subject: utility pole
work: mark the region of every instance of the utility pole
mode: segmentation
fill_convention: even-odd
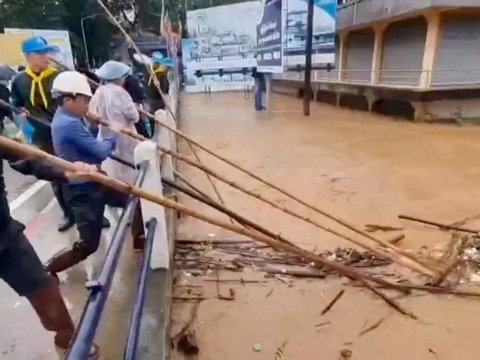
[[[90,60],[88,50],[88,46],[85,33],[84,21],[88,19],[91,19],[96,17],[102,15],[101,13],[97,13],[81,18],[81,27],[82,35],[84,46],[85,56],[85,60],[87,68],[89,71],[91,69],[90,64]]]
[[[305,60],[304,83],[303,112],[305,116],[310,116],[311,77],[312,57],[313,28],[314,0],[308,0],[307,28],[306,41]]]

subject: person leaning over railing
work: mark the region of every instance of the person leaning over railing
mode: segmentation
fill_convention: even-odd
[[[99,140],[96,136],[98,128],[87,128],[84,118],[87,113],[92,93],[86,77],[78,72],[68,71],[59,75],[52,84],[52,95],[58,101],[59,105],[52,122],[51,130],[54,148],[56,155],[70,162],[81,161],[95,166],[101,171],[100,166],[102,162],[110,156],[116,147],[118,134],[114,133]],[[85,259],[96,251],[99,245],[102,229],[102,216],[106,205],[123,208],[127,202],[129,196],[91,181],[71,181],[63,186],[68,205],[72,212],[80,238],[72,247],[63,249],[49,260],[46,265],[47,270],[52,274],[56,274],[69,268]],[[132,234],[134,238],[144,238],[142,221],[138,211],[132,223]]]
[[[49,45],[45,39],[40,37],[33,37],[24,41],[22,45],[22,49],[28,64],[25,70],[19,73],[13,80],[11,95],[13,105],[24,110],[26,115],[30,114],[47,122],[51,123],[54,114],[57,108],[56,102],[52,100],[51,89],[53,82],[60,72],[56,69],[50,66],[50,55],[59,50],[56,47]],[[26,118],[33,129],[31,140],[34,145],[49,153],[53,154],[53,146],[49,127],[39,122],[32,120],[27,116]],[[64,216],[58,227],[59,232],[65,231],[74,225],[72,214],[66,205],[64,197],[62,185],[54,180],[51,184],[54,194],[63,212]],[[103,227],[109,227],[108,220],[103,219]]]
[[[25,70],[19,73],[13,80],[11,97],[14,106],[24,109],[25,113],[50,122],[56,109],[56,105],[51,96],[50,90],[54,79],[60,72],[49,65],[49,55],[58,50],[55,46],[50,46],[44,38],[37,37],[33,37],[24,41],[22,45],[22,49],[28,64]],[[37,122],[31,121],[27,117],[27,120],[33,128],[32,143],[48,153],[53,153],[53,147],[49,128],[43,124]],[[73,220],[71,214],[66,206],[60,183],[53,181],[51,183],[54,194],[64,214],[64,218],[57,229],[60,231],[65,231],[73,225]]]

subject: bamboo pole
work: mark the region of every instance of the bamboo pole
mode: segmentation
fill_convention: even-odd
[[[175,114],[173,112],[169,107],[168,100],[165,95],[162,91],[158,83],[158,79],[154,75],[153,77],[154,83],[158,91],[164,102],[165,106],[174,119],[176,120]],[[206,174],[207,179],[217,197],[222,204],[226,204],[225,203],[224,199],[210,176],[211,175]],[[117,25],[122,31],[134,48],[137,53],[140,55],[142,55],[136,45],[126,32],[125,33],[122,27],[114,18],[114,20]],[[197,152],[190,142],[187,140],[187,144],[195,157],[199,163],[202,163],[201,159]],[[144,115],[147,114],[149,118],[154,120],[157,124],[163,124],[162,122],[155,118],[155,116],[143,110],[139,109],[139,112]],[[66,69],[70,70],[70,69],[53,58],[48,59],[57,66]],[[100,84],[88,78],[87,77],[88,82],[96,86],[100,86]],[[151,70],[146,63],[144,64],[149,74],[152,76]],[[107,12],[108,15],[111,16],[111,14],[105,6],[101,4]],[[229,220],[233,223],[232,219]]]
[[[320,229],[330,233],[376,254],[383,257],[387,257],[396,263],[427,276],[432,277],[438,276],[436,270],[430,269],[420,262],[414,257],[406,256],[398,251],[396,247],[382,250],[327,227],[309,218],[299,214],[285,207],[279,206],[274,202],[236,183],[217,173],[204,165],[194,161],[187,157],[170,150],[157,145],[159,151],[197,168],[238,190],[275,208],[283,212],[306,222]],[[141,141],[149,140],[141,135],[133,132],[130,129],[122,128],[120,132]],[[88,118],[105,126],[109,126],[109,122],[89,113]]]
[[[182,174],[175,170],[174,169],[174,174],[177,179],[178,179],[193,190],[205,198],[212,200],[211,199],[206,193],[205,193],[197,187],[190,183]]]
[[[414,255],[402,249],[387,241],[375,238],[369,234],[327,214],[326,212],[322,214],[356,232],[363,235],[381,245],[388,250],[385,254],[374,247],[363,243],[350,237],[341,234],[314,221],[307,217],[297,214],[286,208],[278,206],[277,204],[234,183],[220,176],[205,166],[201,161],[198,155],[193,149],[192,144],[200,148],[210,154],[244,172],[239,166],[207,149],[181,132],[163,123],[157,119],[150,113],[140,110],[141,113],[152,119],[157,123],[185,139],[197,160],[196,163],[184,156],[164,148],[158,148],[163,152],[168,154],[201,170],[205,173],[211,184],[221,203],[225,204],[210,176],[212,176],[227,184],[276,208],[284,212],[307,222],[316,227],[340,237],[366,249],[382,256],[387,256],[393,261],[420,273],[431,277],[437,276],[437,269],[433,269],[419,261]],[[247,172],[247,174],[290,197],[285,191],[269,183],[252,173]],[[126,129],[120,131],[141,141],[149,140],[142,136],[134,133]],[[109,126],[107,121],[99,123],[105,126]],[[389,254],[393,253],[400,256],[397,261],[397,257]],[[135,43],[130,39],[131,43],[136,47]],[[292,198],[298,202],[300,199]],[[233,219],[229,219],[233,224]],[[303,205],[308,206],[305,202]],[[129,38],[128,34],[124,34]],[[58,63],[54,59],[53,62]]]
[[[88,177],[93,181],[121,192],[126,193],[183,213],[195,218],[245,236],[286,252],[296,254],[303,257],[308,260],[323,266],[363,285],[386,302],[390,306],[402,314],[417,320],[417,318],[414,314],[404,309],[398,304],[376,288],[369,281],[376,281],[371,276],[368,281],[360,272],[346,266],[327,259],[292,244],[279,241],[245,228],[211,218],[174,201],[167,199],[162,196],[142,189],[134,185],[123,182],[105,175],[99,172],[91,172]],[[0,135],[0,148],[4,149],[8,152],[26,158],[46,161],[54,166],[67,172],[76,172],[76,168],[73,163],[64,160],[33,147],[19,143],[4,137]]]
[[[240,171],[246,174],[281,193],[297,202],[334,221],[396,253],[400,254],[404,257],[410,259],[410,261],[416,264],[415,269],[410,266],[406,266],[411,269],[429,276],[434,276],[438,270],[431,268],[421,262],[412,254],[402,249],[387,241],[376,238],[364,231],[314,206],[309,204],[293,195],[285,190],[275,185],[226,158],[218,154],[197,142],[184,133],[163,123],[157,119],[152,114],[140,109],[140,113],[148,117],[157,123],[185,140],[196,158],[200,159],[191,145],[194,145],[218,159],[230,165]],[[201,170],[205,172],[210,182],[216,193],[218,192],[210,176],[217,177],[210,172],[205,171],[206,167],[200,162],[202,166]],[[372,246],[365,249],[378,253]],[[143,141],[147,139],[139,135],[138,140]],[[302,215],[300,218],[312,224],[310,219],[306,220]],[[364,248],[366,247],[357,241],[353,242]],[[273,205],[283,211],[286,208],[282,208],[273,203]],[[122,131],[124,133],[135,137],[135,134]],[[62,66],[64,66],[53,59],[52,61]],[[89,81],[97,85],[99,85],[90,79]],[[224,204],[220,195],[219,200]],[[171,151],[170,155],[176,157]],[[102,125],[108,126],[108,122]],[[342,234],[341,237],[347,240]],[[381,256],[386,256],[382,252]],[[230,182],[226,183],[233,186]],[[129,40],[134,44],[133,40]],[[256,193],[254,196],[258,198]],[[331,232],[331,231],[323,229],[323,230]],[[128,38],[129,36],[125,33]]]
[[[173,132],[178,136],[182,137],[188,144],[198,161],[201,162],[192,145],[194,145],[213,156],[268,186],[276,190],[295,201],[312,210],[336,222],[361,235],[387,248],[394,249],[415,262],[419,261],[413,255],[406,252],[387,241],[375,237],[350,223],[319,208],[303,200],[246,169],[234,162],[218,154],[197,142],[184,133],[165,124],[157,120],[155,116],[141,109],[140,113],[152,119],[162,126]],[[132,46],[138,55],[142,58],[142,55],[135,43],[108,9],[101,0],[96,1],[104,10]],[[153,81],[159,93],[164,101],[166,108],[176,121],[176,117],[171,109],[165,96],[161,89],[157,79],[153,75]],[[152,71],[147,64],[144,64],[149,74],[152,75]],[[209,180],[214,188],[216,193],[218,192],[212,181]],[[223,202],[220,196],[219,199],[223,204]],[[420,265],[425,266],[425,264]]]

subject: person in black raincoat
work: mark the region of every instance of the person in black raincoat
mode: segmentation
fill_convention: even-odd
[[[75,331],[74,325],[61,294],[58,281],[47,272],[37,254],[24,233],[25,226],[11,217],[3,174],[3,161],[7,160],[12,168],[26,175],[33,175],[40,179],[63,182],[69,179],[82,179],[81,171],[91,171],[90,166],[80,163],[75,164],[79,174],[67,174],[57,170],[43,162],[36,160],[23,159],[0,149],[0,278],[4,281],[20,296],[26,297],[36,312],[44,328],[55,333],[54,341],[56,346],[66,351],[69,347]],[[99,355],[99,349],[95,344],[92,348],[88,359],[97,359]]]

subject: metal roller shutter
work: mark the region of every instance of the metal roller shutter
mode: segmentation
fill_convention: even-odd
[[[346,55],[344,79],[348,81],[370,82],[371,76],[371,69],[373,56],[374,42],[374,34],[373,30],[369,29],[368,30],[354,31],[348,35],[346,47]]]
[[[442,19],[441,27],[432,77],[432,85],[467,84],[476,84],[480,83],[480,55],[480,16],[445,15]]]
[[[411,20],[395,22],[385,30],[384,36],[383,53],[380,76],[380,82],[385,84],[418,85],[420,80],[421,72],[423,65],[424,50],[427,30],[427,23],[424,17],[420,17]]]

